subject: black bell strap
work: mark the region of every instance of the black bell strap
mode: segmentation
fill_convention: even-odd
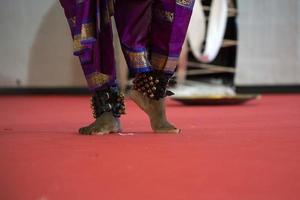
[[[170,96],[174,94],[174,93],[166,89],[168,85],[169,79],[162,73],[154,71],[150,72],[138,74],[137,74],[133,82],[134,86],[134,89],[141,93],[145,96],[147,96],[152,99],[158,100],[167,96]]]
[[[113,116],[115,117],[119,117],[123,114],[125,114],[125,112],[124,95],[120,93],[120,92],[117,87],[111,87],[103,89],[97,90],[94,94],[91,99],[91,107],[93,111],[93,115],[95,119],[96,118],[100,117],[104,112],[112,112]]]

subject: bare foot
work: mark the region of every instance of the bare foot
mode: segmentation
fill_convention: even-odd
[[[151,99],[146,96],[143,95],[139,92],[135,90],[130,90],[129,95],[132,100],[147,114],[150,120],[151,126],[154,132],[165,133],[179,133],[180,129],[177,128],[168,122],[166,117],[164,99],[156,100]]]
[[[111,133],[117,133],[121,131],[121,128],[120,123],[118,118],[115,118],[111,112],[105,112],[99,117],[91,124],[85,127],[80,128],[79,131],[80,134],[89,135],[103,135]]]

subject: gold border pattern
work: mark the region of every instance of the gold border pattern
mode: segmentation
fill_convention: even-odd
[[[79,34],[77,35],[75,35],[73,41],[73,51],[76,52],[83,50],[85,48],[81,43],[81,35]]]
[[[101,86],[109,81],[109,76],[105,74],[99,72],[95,72],[89,75],[87,75],[86,80],[87,78],[87,82],[90,88],[95,88]]]
[[[82,41],[90,39],[95,38],[96,31],[95,28],[94,23],[89,23],[85,24],[82,24],[81,33],[81,34],[74,35],[73,42],[73,50],[74,52],[78,52],[84,49],[85,47],[82,43]]]
[[[85,23],[87,24],[82,24],[81,31],[81,40],[86,40],[90,38],[94,38],[96,34],[95,24],[93,23]]]
[[[169,57],[161,54],[155,53],[154,52],[151,56],[151,64],[154,69],[159,70],[168,71],[173,72],[175,69],[178,63],[178,57]]]
[[[126,49],[125,48],[124,52],[128,62],[131,68],[142,68],[150,66],[150,64],[148,60],[148,55],[147,51],[135,52],[130,51]]]

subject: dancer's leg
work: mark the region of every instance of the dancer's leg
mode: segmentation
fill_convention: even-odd
[[[177,133],[181,131],[169,123],[166,117],[165,104],[166,88],[168,83],[168,79],[172,76],[176,68],[181,49],[184,41],[192,10],[193,2],[192,0],[183,0],[185,1],[177,0],[154,0],[152,8],[152,18],[150,42],[149,48],[151,57],[150,60],[154,73],[146,76],[138,76],[135,81],[135,90],[132,90],[130,95],[135,101],[149,116],[153,130],[157,132]],[[147,81],[150,79],[158,80],[158,84],[152,81]],[[151,86],[149,91],[148,85]]]
[[[153,0],[116,0],[115,7],[115,19],[123,52],[127,63],[129,67],[130,72],[138,76],[152,71],[149,56],[149,43],[151,27],[152,11]],[[146,107],[144,105],[149,99],[145,97],[140,93],[135,90],[131,90],[129,94],[132,100],[134,100],[140,108],[144,110],[148,115],[150,119],[152,128],[157,131],[157,126],[153,124],[153,119],[158,117],[152,114],[151,110],[156,109],[158,105],[151,105],[146,103]],[[159,126],[164,127],[169,124],[166,119],[160,121]]]
[[[175,38],[185,34],[186,30],[181,34],[175,35],[173,28],[181,28],[181,24],[177,24],[182,20],[189,19],[190,11],[184,12],[177,8],[176,0],[161,1],[147,0],[116,0],[116,11],[115,16],[119,34],[125,56],[128,64],[131,71],[137,74],[134,84],[135,89],[130,91],[131,98],[148,114],[153,130],[157,132],[179,132],[179,130],[169,123],[165,114],[164,98],[166,95],[166,89],[170,75],[174,72],[176,66],[182,43]],[[185,18],[180,16],[189,13]],[[154,82],[157,78],[158,83]],[[177,13],[175,18],[176,11]]]
[[[114,15],[121,44],[122,49],[127,63],[130,71],[132,74],[147,72],[151,71],[151,65],[148,58],[149,49],[148,48],[151,21],[152,9],[151,10],[153,0],[115,0],[115,13]]]
[[[79,132],[83,134],[104,134],[112,132],[117,132],[120,130],[120,126],[118,118],[124,111],[123,97],[120,94],[116,86],[116,74],[113,48],[112,33],[110,18],[106,16],[104,16],[105,12],[101,12],[101,21],[97,20],[97,8],[104,8],[109,6],[101,1],[101,5],[96,5],[94,1],[89,1],[79,2],[75,0],[60,0],[63,7],[64,7],[66,16],[68,19],[74,41],[74,54],[79,56],[82,67],[89,87],[93,94],[92,101],[92,107],[94,111],[95,122],[86,127],[81,128]]]
[[[194,0],[154,0],[153,11],[153,17],[151,29],[151,63],[154,69],[164,72],[167,75],[172,75],[174,72],[177,65],[181,50],[184,42],[192,11]]]

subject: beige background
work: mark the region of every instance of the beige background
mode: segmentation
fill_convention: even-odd
[[[72,49],[71,39],[69,35],[69,31],[61,8],[57,0],[8,0],[0,0],[0,22],[1,26],[0,33],[0,86],[3,87],[13,86],[11,87],[21,86],[38,87],[81,86],[85,84],[80,67],[76,58],[71,55]]]
[[[72,46],[66,21],[65,21],[62,10],[57,0],[0,0],[0,87],[74,87],[85,86],[85,81],[82,75],[81,69],[76,58],[72,56]],[[238,63],[236,79],[237,85],[273,85],[296,84],[300,84],[300,1],[296,0],[239,0],[239,42]]]
[[[238,66],[237,70],[236,83],[239,85],[273,85],[300,84],[300,0],[238,0],[240,14],[238,19],[240,32],[239,37]]]

